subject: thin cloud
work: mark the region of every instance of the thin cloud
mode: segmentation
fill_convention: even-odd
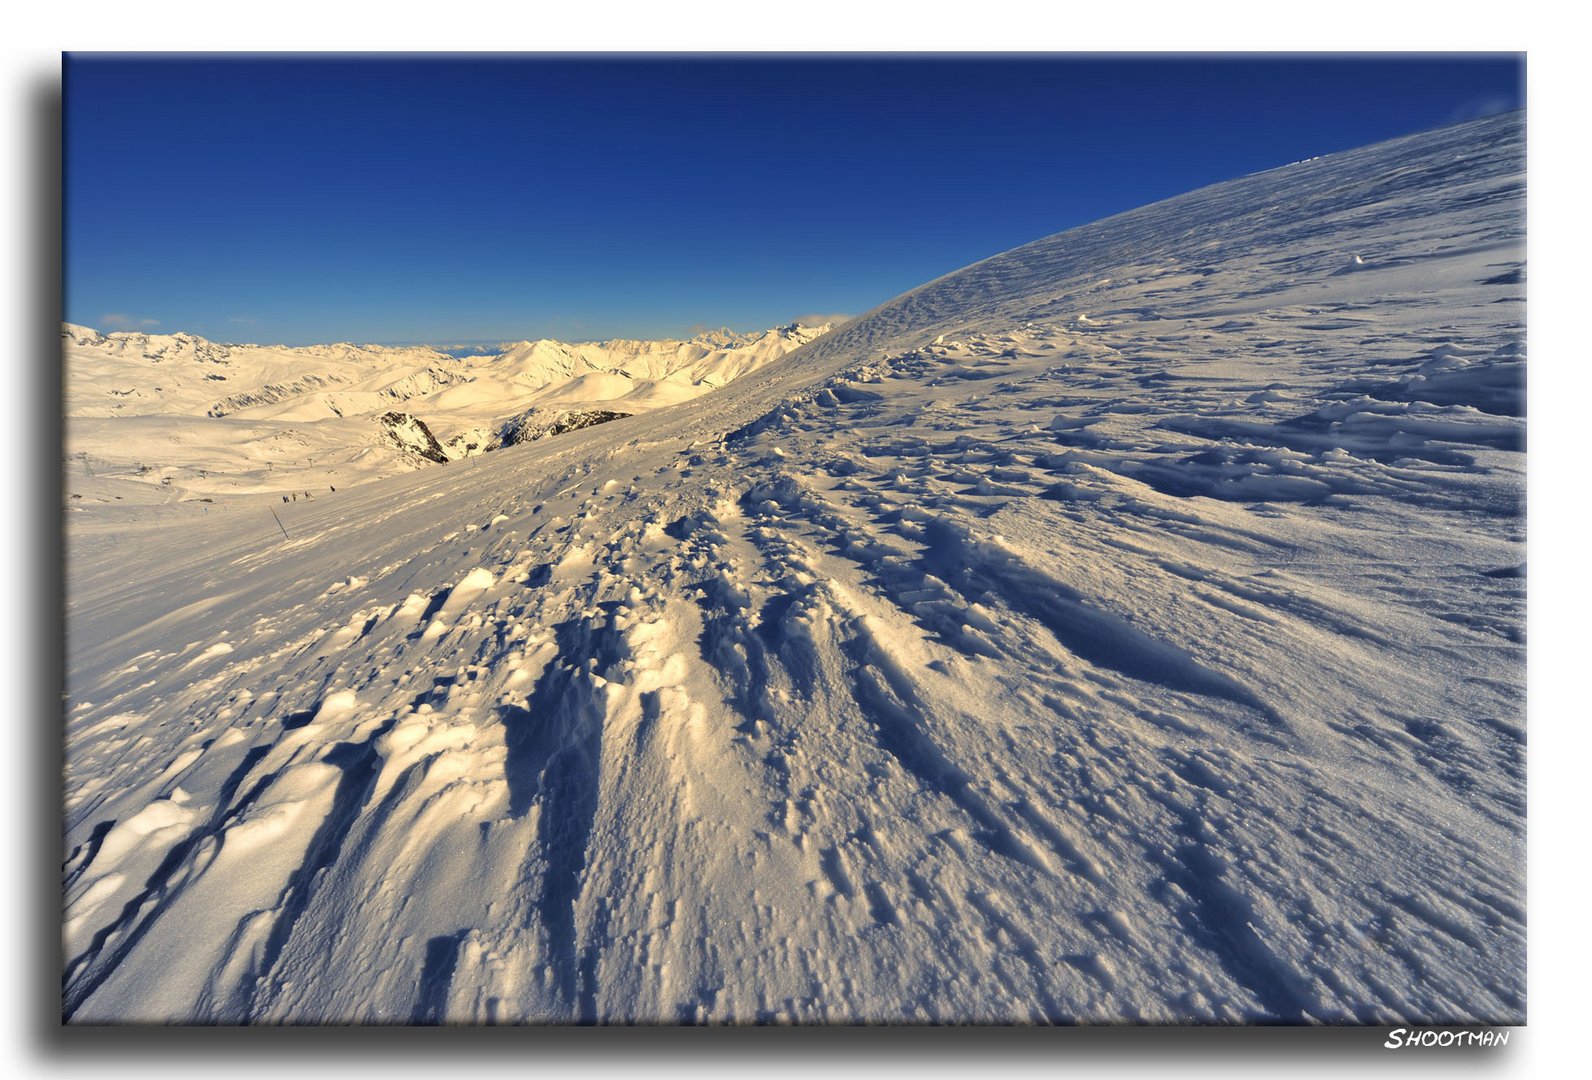
[[[827,324],[837,325],[849,321],[852,316],[845,314],[832,313],[834,314],[804,314],[796,316],[793,321],[801,325],[815,327]]]
[[[147,329],[161,325],[160,321],[152,318],[142,318],[121,313],[108,313],[101,316],[100,321],[102,325],[117,329]]]
[[[1490,95],[1471,99],[1464,102],[1449,114],[1446,123],[1451,124],[1484,117],[1508,111],[1519,106],[1513,99],[1500,95]]]

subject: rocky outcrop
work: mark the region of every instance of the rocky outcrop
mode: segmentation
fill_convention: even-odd
[[[500,446],[509,446],[532,441],[548,436],[554,436],[623,418],[632,414],[600,409],[572,411],[552,415],[545,410],[531,409],[504,422],[499,431],[498,439]]]
[[[446,464],[450,459],[426,424],[408,413],[390,411],[378,417],[376,422],[382,427],[385,439],[401,451],[440,464]]]

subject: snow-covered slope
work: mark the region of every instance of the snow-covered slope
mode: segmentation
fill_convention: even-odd
[[[71,509],[85,513],[118,501],[165,504],[354,484],[485,451],[504,422],[533,409],[546,425],[572,411],[600,408],[629,415],[673,404],[710,392],[826,333],[830,327],[782,326],[759,334],[707,333],[686,341],[520,342],[493,354],[460,358],[431,349],[338,344],[299,347],[218,344],[189,334],[101,333],[68,323],[62,327]],[[393,442],[383,417],[396,410],[411,416],[439,438],[441,462]]]
[[[74,1021],[1520,1021],[1524,1016],[1523,117],[1496,117],[1247,177],[1041,240],[929,283],[703,399],[298,503],[241,497],[176,527],[157,517],[69,528],[64,1011]]]

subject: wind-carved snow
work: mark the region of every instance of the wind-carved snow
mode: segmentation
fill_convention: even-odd
[[[1501,116],[1225,183],[1022,247],[926,285],[701,400],[305,502],[239,501],[179,531],[153,520],[128,533],[70,528],[64,1011],[73,1021],[688,1022],[1520,1022],[1524,1016],[1523,117]]]

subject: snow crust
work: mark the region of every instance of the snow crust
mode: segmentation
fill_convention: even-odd
[[[1520,1023],[1524,1017],[1524,117],[1514,113],[1235,180],[1038,241],[926,284],[695,401],[282,505],[276,492],[238,493],[179,520],[159,506],[69,517],[63,1010],[72,1021],[441,1022],[1049,1022]],[[503,385],[564,386],[585,373],[581,351],[539,341],[488,361]],[[283,386],[352,355],[338,345],[270,376]],[[153,348],[69,328],[78,356]],[[172,339],[160,363],[209,363],[198,341]],[[195,426],[213,398],[188,396]]]

